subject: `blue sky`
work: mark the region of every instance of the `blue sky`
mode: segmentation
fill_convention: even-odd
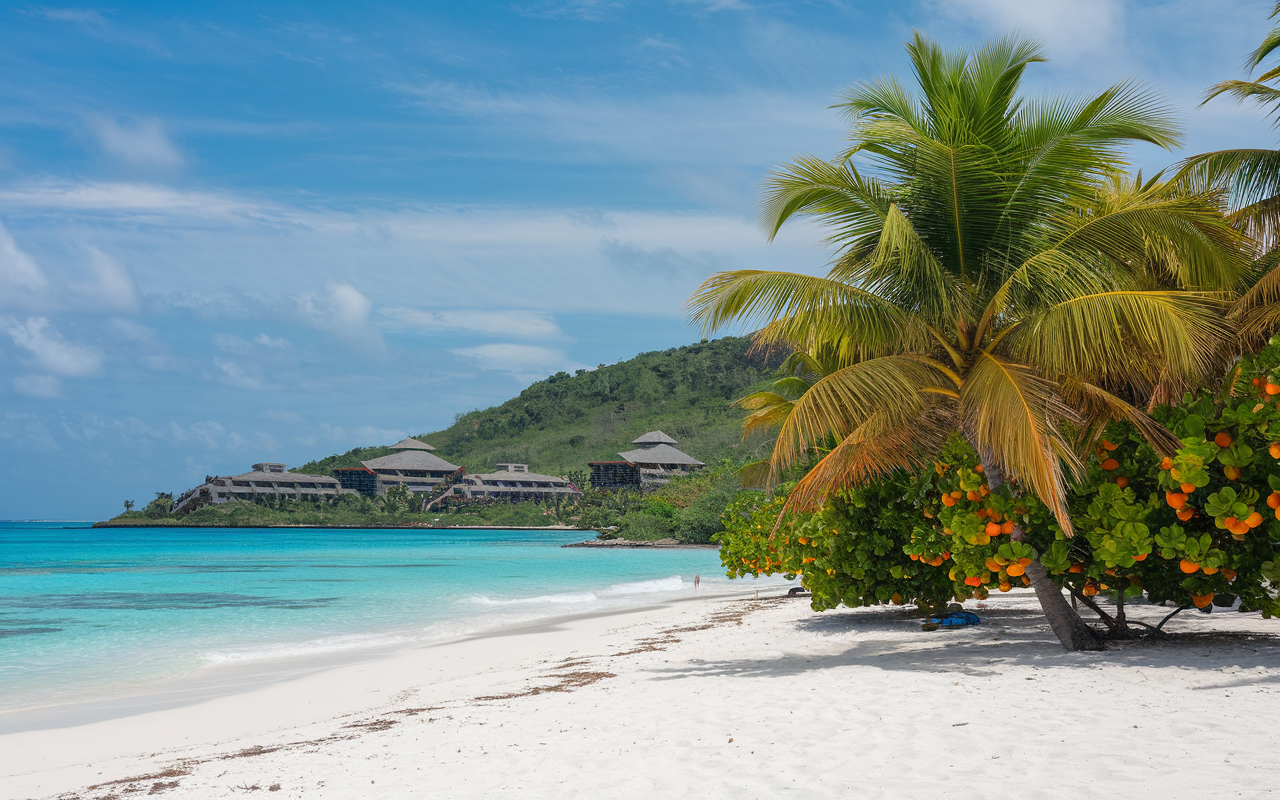
[[[1240,73],[1240,63],[1268,27],[1269,1],[931,0],[772,3],[747,0],[519,0],[489,3],[116,3],[106,6],[9,5],[0,10],[0,456],[10,467],[0,492],[0,518],[101,518],[161,490],[182,491],[209,474],[239,472],[261,459],[291,463],[446,426],[460,412],[501,402],[552,371],[596,366],[698,339],[680,311],[691,290],[715,269],[751,267],[820,271],[827,259],[816,231],[799,226],[768,246],[754,222],[756,189],[769,168],[797,153],[835,154],[843,131],[830,106],[842,86],[906,68],[901,44],[914,26],[954,47],[1016,29],[1041,38],[1053,60],[1030,73],[1029,91],[1082,93],[1131,77],[1146,83],[1182,112],[1187,142],[1183,152],[1135,151],[1135,163],[1157,169],[1190,152],[1241,145],[1274,146],[1276,135],[1254,111],[1222,102],[1195,108],[1206,85]]]

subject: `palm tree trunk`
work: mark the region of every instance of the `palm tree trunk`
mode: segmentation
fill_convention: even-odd
[[[1067,651],[1096,650],[1104,649],[1103,643],[1074,610],[1064,597],[1061,588],[1050,579],[1046,570],[1037,558],[1027,567],[1025,573],[1029,579],[1051,628]]]
[[[1067,651],[1103,650],[1103,643],[1066,600],[1060,587],[1051,580],[1046,570],[1037,558],[1026,569],[1025,573],[1028,578],[1051,628]],[[1003,484],[1003,475],[999,468],[989,460],[985,454],[978,450],[989,489],[994,490]],[[1021,527],[1015,528],[1014,539],[1021,539]]]

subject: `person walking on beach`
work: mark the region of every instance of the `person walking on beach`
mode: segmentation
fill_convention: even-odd
[[[696,592],[699,588],[700,582],[700,575],[696,573],[693,581],[693,585]]]

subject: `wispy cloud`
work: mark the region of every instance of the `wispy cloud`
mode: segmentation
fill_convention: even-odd
[[[29,16],[53,22],[71,24],[89,36],[108,42],[140,48],[158,56],[168,56],[169,52],[155,36],[114,23],[97,10],[72,7],[59,7],[38,6],[25,9],[21,12]]]
[[[550,18],[567,18],[588,21],[600,21],[609,17],[615,12],[623,8],[625,4],[622,0],[544,0],[537,2],[516,4],[512,6],[513,10],[523,15]]]
[[[170,139],[162,123],[156,119],[131,119],[121,120],[110,116],[95,114],[86,117],[86,123],[102,150],[107,154],[135,166],[173,169],[183,166],[185,160],[175,144]]]
[[[328,283],[324,295],[307,293],[300,298],[302,312],[316,327],[332,333],[348,344],[381,355],[385,350],[385,344],[380,333],[371,320],[373,304],[369,298],[349,283],[337,281]]]
[[[0,317],[0,329],[9,335],[14,343],[28,353],[28,364],[45,372],[62,377],[84,377],[98,373],[102,363],[102,354],[98,350],[68,342],[52,328],[48,319],[43,317],[36,317],[20,320],[10,317]]]
[[[254,369],[244,363],[216,357],[213,362],[220,372],[220,381],[231,387],[253,391],[262,391],[280,388],[266,380]]]
[[[391,306],[378,309],[375,321],[379,328],[391,332],[429,334],[456,332],[498,337],[518,336],[543,339],[563,337],[563,332],[549,313],[517,310],[492,311],[476,310],[431,311],[399,306]]]
[[[562,370],[571,371],[588,367],[569,359],[562,350],[547,347],[515,343],[496,343],[452,349],[453,354],[475,361],[482,369],[505,372],[522,381],[530,381],[544,377],[550,372]]]
[[[57,377],[50,375],[23,375],[14,377],[11,384],[15,392],[22,395],[35,398],[52,399],[61,397],[62,383]]]
[[[30,305],[33,299],[44,291],[47,285],[47,280],[37,264],[28,254],[21,250],[6,227],[0,224],[0,296],[10,301],[4,305]]]

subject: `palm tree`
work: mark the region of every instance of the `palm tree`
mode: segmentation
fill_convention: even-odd
[[[1249,289],[1242,293],[1229,312],[1245,346],[1259,346],[1280,329],[1280,248],[1280,150],[1257,148],[1235,148],[1204,153],[1186,160],[1176,179],[1195,191],[1219,186],[1229,191],[1230,209],[1228,216],[1233,225],[1254,239],[1256,261],[1253,266]],[[1261,106],[1269,116],[1280,114],[1280,66],[1276,64],[1252,80],[1225,80],[1208,89],[1202,104],[1222,95],[1234,97],[1240,103],[1251,101]],[[1274,27],[1248,57],[1245,66],[1249,73],[1261,66],[1280,46],[1280,27]],[[1280,17],[1280,3],[1276,3],[1270,18]]]
[[[1083,466],[1068,430],[1089,430],[1111,418],[1137,423],[1164,453],[1175,443],[1133,403],[1156,383],[1201,383],[1231,331],[1222,318],[1226,291],[1235,285],[1241,269],[1242,236],[1222,219],[1219,193],[1124,177],[1123,146],[1136,141],[1169,148],[1178,141],[1173,120],[1149,95],[1129,84],[1115,85],[1093,98],[1024,100],[1017,93],[1025,67],[1043,59],[1035,43],[1014,37],[993,41],[971,53],[949,53],[917,33],[907,47],[920,93],[912,94],[891,76],[853,87],[840,105],[851,123],[850,147],[833,162],[802,156],[772,175],[765,187],[762,220],[771,237],[796,214],[813,217],[828,228],[836,254],[827,276],[748,270],[716,273],[689,300],[691,315],[709,331],[735,320],[766,324],[757,336],[812,352],[819,346],[845,362],[788,405],[771,461],[776,476],[824,443],[837,443],[795,487],[787,507],[811,510],[842,487],[863,483],[896,469],[915,470],[927,465],[950,435],[960,433],[977,450],[993,491],[1007,479],[1044,501],[1067,536],[1073,533],[1065,499],[1065,479]],[[1069,650],[1099,646],[1038,561],[1026,570],[1055,633]],[[860,172],[854,160],[866,159],[874,169]]]

